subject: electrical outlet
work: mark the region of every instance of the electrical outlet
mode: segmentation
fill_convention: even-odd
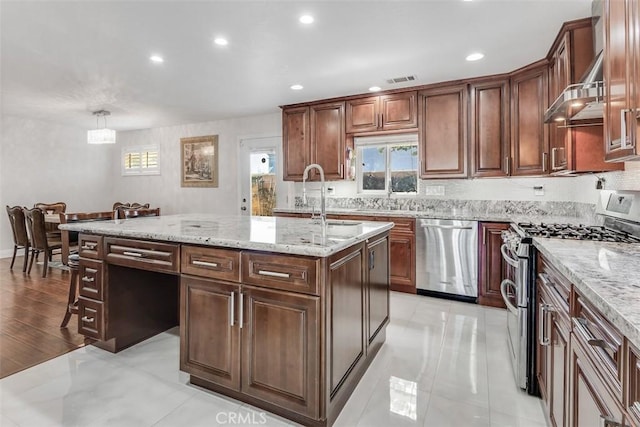
[[[424,195],[440,196],[444,196],[445,194],[445,190],[444,186],[440,185],[435,185],[437,186],[428,186],[424,187]]]
[[[542,185],[538,185],[533,187],[535,196],[544,196],[544,186]]]
[[[335,188],[333,187],[328,187],[327,190],[328,195],[335,195]]]

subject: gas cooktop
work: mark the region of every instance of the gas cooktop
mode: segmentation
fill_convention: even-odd
[[[640,243],[640,238],[634,236],[624,231],[620,231],[602,226],[594,226],[567,224],[558,224],[554,223],[550,224],[542,223],[517,223],[518,227],[528,236],[537,237],[560,238],[564,239],[587,240],[626,243]]]

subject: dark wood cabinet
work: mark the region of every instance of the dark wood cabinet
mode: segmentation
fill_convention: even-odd
[[[242,350],[241,393],[272,403],[308,417],[316,419],[319,415],[319,401],[320,347],[319,342],[320,328],[319,324],[320,306],[319,297],[248,286],[242,287],[239,327],[241,331]]]
[[[588,126],[594,122],[584,121],[578,126],[568,126],[563,122],[548,123],[550,151],[549,162],[550,173],[557,175],[576,173],[606,171],[623,169],[623,165],[605,162],[602,125],[598,123]],[[592,24],[591,18],[565,23],[552,47],[549,57],[549,100],[551,104],[561,94],[567,86],[578,82],[590,65],[594,57],[593,47]]]
[[[507,270],[508,264],[504,260],[501,253],[502,240],[501,231],[510,229],[509,223],[480,222],[478,230],[480,239],[478,239],[479,245],[478,251],[479,255],[478,300],[479,305],[484,305],[502,308],[506,308],[505,304],[500,291],[501,282],[507,278]]]
[[[628,382],[627,395],[625,400],[626,404],[626,409],[629,416],[629,420],[628,424],[635,425],[640,425],[640,350],[631,344],[628,344],[627,366],[628,372]]]
[[[539,257],[537,266],[538,276],[536,282],[538,297],[537,305],[539,320],[538,324],[537,363],[537,377],[542,397],[545,403],[546,413],[552,427],[569,426],[568,413],[569,379],[569,345],[571,326],[569,314],[570,308],[571,283],[558,273],[543,257]]]
[[[235,299],[240,295],[240,286],[208,279],[200,279],[188,276],[181,276],[181,298],[182,304],[180,326],[181,332],[180,369],[222,386],[238,390],[240,386],[240,331]]]
[[[471,177],[501,177],[510,175],[510,111],[509,78],[495,78],[482,81],[474,81],[470,86],[470,149]]]
[[[429,178],[459,178],[467,176],[467,86],[463,84],[450,86],[436,87],[420,91],[418,96],[420,170],[420,177],[424,179]]]
[[[283,131],[283,180],[302,181],[304,169],[309,162],[311,156],[310,137],[310,115],[308,106],[298,107],[284,108],[282,117]]]
[[[638,0],[604,0],[604,94],[605,100],[604,111],[605,152],[607,161],[620,161],[636,159],[640,154],[637,149],[640,120],[640,75],[640,68],[638,64],[640,53],[640,20],[638,16],[640,7]]]
[[[344,102],[334,102],[336,103],[315,104],[310,106],[311,129],[310,148],[311,157],[309,163],[315,163],[319,164],[323,167],[326,180],[336,180],[343,179],[345,175],[344,165],[346,153],[344,119],[344,112],[345,106]],[[309,179],[319,179],[319,174],[315,172]]]
[[[311,163],[319,163],[325,171],[325,179],[330,180],[343,179],[345,175],[344,166],[346,152],[344,122],[344,102],[331,102],[292,107],[283,109],[283,180],[302,181],[305,167]],[[316,173],[311,173],[310,180],[319,179]]]
[[[547,64],[545,60],[523,69],[513,74],[510,81],[511,95],[511,160],[510,171],[512,176],[527,175],[540,175],[549,173],[549,148],[547,131],[544,122],[544,113],[548,103],[547,80]]]
[[[367,97],[348,100],[346,102],[346,133],[376,132],[377,131],[407,129],[415,129],[417,126],[417,110],[416,91],[410,91],[384,95]]]
[[[389,321],[389,294],[388,290],[390,285],[389,274],[390,263],[389,260],[389,249],[390,247],[388,235],[384,238],[368,243],[367,248],[368,269],[366,281],[367,287],[366,291],[367,293],[366,297],[368,301],[367,323],[367,338],[370,346],[378,334]]]

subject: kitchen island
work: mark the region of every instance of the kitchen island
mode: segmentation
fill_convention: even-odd
[[[357,221],[327,221],[325,225],[307,219],[222,216],[191,214],[69,224],[60,227],[80,232],[80,287],[78,303],[79,332],[95,340],[96,345],[114,353],[180,323],[180,369],[190,374],[192,383],[249,403],[306,425],[331,425],[386,338],[385,328],[389,321],[389,231],[393,223]]]

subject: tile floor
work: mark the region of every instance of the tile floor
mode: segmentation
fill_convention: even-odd
[[[391,322],[387,330],[387,340],[336,421],[335,427],[366,426],[497,426],[546,426],[539,399],[526,395],[515,387],[506,347],[505,312],[501,310],[407,294],[391,293]],[[289,426],[291,422],[228,398],[188,385],[188,375],[178,370],[179,338],[177,327],[115,355],[90,346],[82,348],[0,380],[0,427],[93,426],[183,426],[246,425]]]

